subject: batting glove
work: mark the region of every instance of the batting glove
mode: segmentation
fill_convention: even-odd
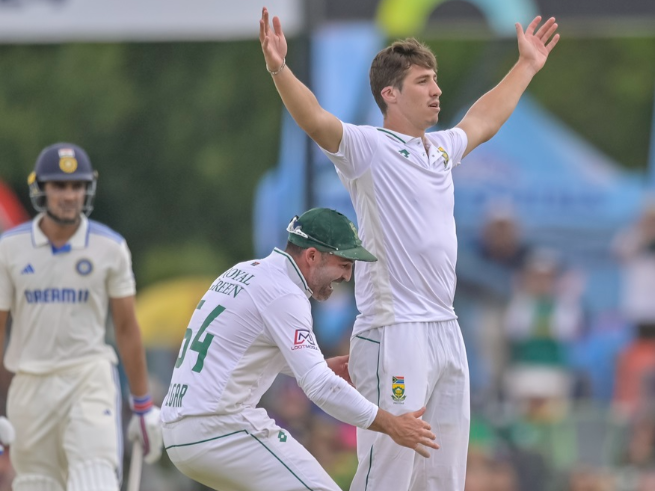
[[[130,405],[134,413],[128,426],[127,436],[130,441],[139,441],[142,446],[145,462],[151,464],[159,460],[161,456],[163,448],[163,442],[159,419],[160,411],[159,407],[153,405],[151,397],[148,395],[141,397],[130,397]]]
[[[4,454],[4,445],[9,445],[14,442],[15,436],[15,431],[13,426],[10,422],[6,417],[0,416],[0,455]]]

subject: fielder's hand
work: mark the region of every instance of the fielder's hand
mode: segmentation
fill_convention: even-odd
[[[431,426],[426,422],[420,419],[427,409],[423,406],[420,410],[404,414],[400,416],[395,416],[379,407],[374,423],[367,429],[381,432],[388,435],[399,445],[412,449],[425,458],[429,458],[429,452],[427,448],[438,449],[439,445],[435,442],[436,436],[431,431]]]
[[[420,419],[427,409],[423,406],[420,410],[404,414],[396,418],[393,429],[388,435],[398,444],[413,449],[420,455],[428,459],[430,455],[426,447],[434,449],[440,449],[439,445],[435,442],[436,436],[431,431],[431,426],[426,422]]]
[[[338,356],[327,359],[326,360],[328,367],[338,376],[344,379],[348,384],[353,385],[349,374],[348,365],[349,359],[349,355],[344,355],[342,356]]]
[[[163,448],[163,442],[160,424],[160,409],[152,404],[150,396],[139,398],[131,398],[131,405],[134,413],[128,426],[127,436],[129,441],[139,441],[143,449],[144,461],[151,464],[159,460],[161,456]]]
[[[10,422],[6,417],[0,416],[0,455],[4,454],[4,445],[9,445],[14,442],[15,436],[15,431],[13,426]]]

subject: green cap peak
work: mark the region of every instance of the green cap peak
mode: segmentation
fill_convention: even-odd
[[[289,233],[288,241],[300,247],[305,248],[313,247],[322,252],[330,253],[347,259],[371,262],[377,261],[377,258],[363,247],[355,226],[346,216],[334,210],[323,208],[313,208],[304,213],[300,217],[296,216],[292,219],[287,228]]]

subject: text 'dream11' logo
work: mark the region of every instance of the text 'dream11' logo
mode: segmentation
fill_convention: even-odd
[[[317,350],[317,347],[311,331],[306,329],[296,329],[294,337],[294,344],[292,349],[295,350],[307,348]]]

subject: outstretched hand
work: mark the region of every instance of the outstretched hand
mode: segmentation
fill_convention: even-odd
[[[544,66],[549,54],[558,42],[560,38],[560,34],[555,34],[558,26],[554,17],[549,18],[537,31],[536,29],[543,18],[537,15],[528,26],[524,32],[519,22],[515,24],[517,35],[519,51],[519,58],[531,64],[537,72]]]
[[[420,419],[427,409],[423,406],[420,410],[404,414],[395,418],[395,424],[393,426],[393,430],[389,432],[389,436],[398,444],[415,450],[418,454],[426,458],[430,456],[426,447],[438,449],[439,445],[435,442],[436,436],[431,431],[431,426],[426,422]]]
[[[259,36],[266,63],[267,69],[273,72],[277,71],[282,65],[287,53],[287,43],[282,28],[280,20],[277,16],[273,18],[273,29],[271,29],[269,22],[269,13],[265,6],[262,10],[262,16],[260,20],[260,31]]]

